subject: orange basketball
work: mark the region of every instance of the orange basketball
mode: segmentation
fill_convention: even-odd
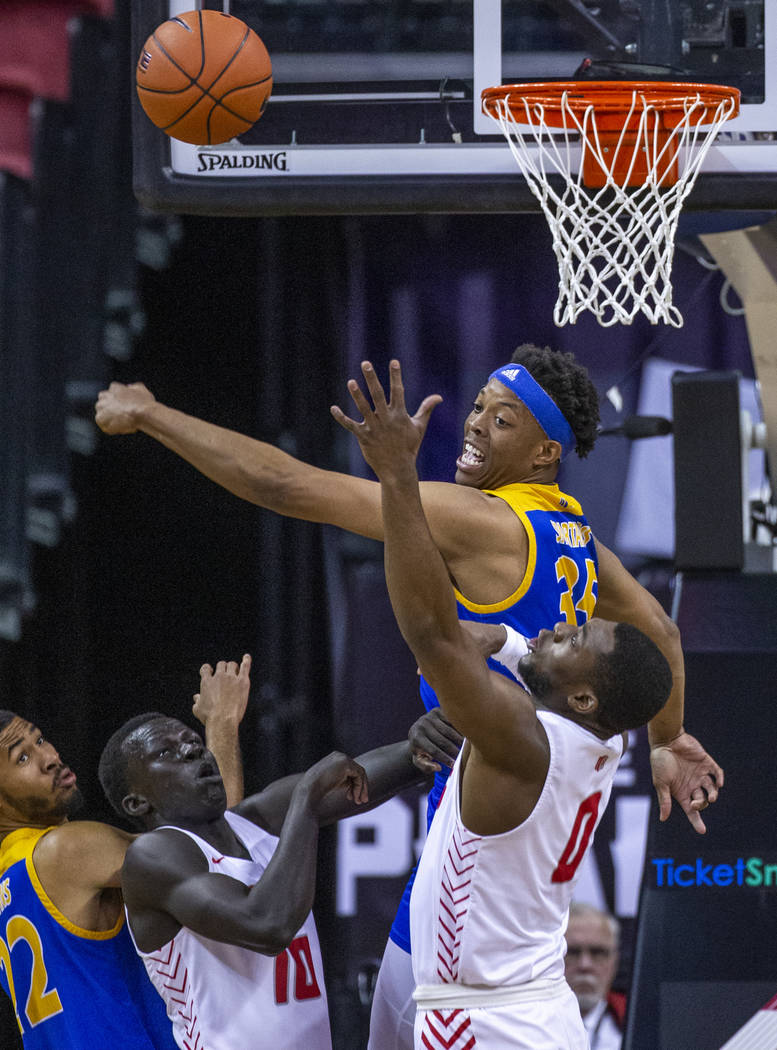
[[[259,36],[239,19],[215,10],[198,10],[178,15],[160,25],[147,40],[141,52],[136,69],[136,83],[139,98],[144,110],[154,124],[173,138],[199,145],[209,145],[223,143],[249,129],[261,116],[272,90],[272,68],[268,52]]]

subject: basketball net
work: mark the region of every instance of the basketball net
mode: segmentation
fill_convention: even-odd
[[[581,311],[591,311],[601,325],[629,324],[640,311],[654,324],[661,321],[679,328],[684,323],[681,313],[672,303],[671,269],[677,225],[683,202],[691,190],[708,151],[722,124],[738,111],[738,91],[719,89],[729,94],[711,101],[692,91],[698,85],[670,85],[688,91],[668,118],[665,102],[646,97],[650,84],[636,86],[617,113],[613,131],[613,109],[597,111],[596,101],[579,102],[587,84],[566,84],[555,98],[526,88],[550,88],[554,85],[509,85],[483,91],[483,110],[498,123],[520,169],[548,221],[559,270],[559,295],[553,312],[556,325],[574,324]],[[562,176],[558,189],[550,182],[553,175]],[[613,82],[609,88],[625,87]]]

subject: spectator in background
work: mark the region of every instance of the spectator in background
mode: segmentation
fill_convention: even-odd
[[[567,950],[565,962],[565,977],[577,998],[592,1050],[621,1050],[626,999],[622,994],[612,992],[611,987],[618,969],[620,926],[615,917],[588,904],[572,901],[566,934]]]

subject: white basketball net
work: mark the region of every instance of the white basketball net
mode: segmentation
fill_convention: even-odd
[[[688,95],[678,124],[662,144],[657,134],[661,113],[635,89],[629,110],[624,110],[624,129],[633,119],[638,122],[635,134],[639,150],[621,133],[614,147],[601,146],[593,103],[576,113],[564,92],[561,99],[564,128],[547,126],[544,103],[520,98],[526,118],[519,124],[511,111],[517,100],[508,96],[491,103],[497,111],[489,114],[498,123],[523,174],[548,220],[559,269],[559,296],[553,312],[556,325],[574,324],[581,311],[592,311],[602,326],[631,322],[640,310],[654,324],[660,321],[681,328],[683,317],[672,303],[671,270],[676,230],[682,204],[692,188],[708,150],[720,128],[736,107],[735,100],[727,98],[712,107],[697,95]],[[605,186],[593,189],[582,184],[582,145],[606,176]],[[643,185],[628,187],[629,178],[640,151],[647,161],[648,175]],[[678,177],[674,185],[665,185],[667,162],[677,151]],[[622,150],[627,174],[613,177],[615,158]],[[562,175],[565,187],[559,195],[548,180],[550,175]]]

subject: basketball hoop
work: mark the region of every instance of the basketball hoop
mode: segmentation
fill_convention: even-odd
[[[708,151],[723,123],[738,114],[740,91],[719,85],[642,81],[583,81],[515,84],[489,88],[482,93],[482,110],[498,123],[519,167],[549,222],[559,269],[559,296],[553,313],[556,325],[573,324],[584,309],[594,313],[601,326],[631,322],[640,310],[655,325],[659,320],[680,328],[684,319],[672,302],[671,270],[676,228],[683,202],[691,190]],[[552,185],[553,175],[563,178],[563,189]]]

